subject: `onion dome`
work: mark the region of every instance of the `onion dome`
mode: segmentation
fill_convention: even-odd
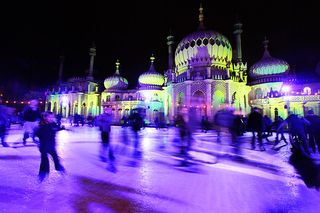
[[[138,80],[139,82],[140,87],[146,88],[161,88],[161,87],[164,83],[164,76],[156,71],[153,64],[154,64],[155,57],[153,55],[150,57],[151,63],[149,70],[140,75]]]
[[[128,81],[124,77],[120,76],[119,69],[120,64],[119,60],[117,60],[116,65],[116,71],[114,75],[109,77],[104,80],[104,85],[106,89],[115,89],[122,90],[127,88],[128,86]]]
[[[180,72],[187,68],[189,66],[216,66],[222,68],[226,68],[227,63],[231,63],[232,57],[232,47],[228,39],[223,35],[217,32],[209,30],[205,30],[203,23],[203,9],[200,5],[199,26],[198,31],[191,33],[181,40],[176,49],[175,54],[175,63],[177,67]]]
[[[271,77],[282,75],[280,76],[284,76],[289,73],[290,66],[289,65],[286,61],[280,59],[272,58],[268,50],[268,40],[264,39],[266,40],[263,42],[265,50],[262,58],[251,67],[249,73],[250,77],[254,80],[261,78],[265,78],[269,76]]]

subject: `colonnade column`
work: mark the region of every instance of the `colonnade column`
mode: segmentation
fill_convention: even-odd
[[[212,84],[213,80],[211,79],[207,79],[205,80],[206,84],[206,114],[210,119],[212,115],[212,106],[211,108],[212,102]]]
[[[175,85],[172,85],[172,89],[171,93],[172,91],[171,95],[172,99],[172,104],[171,109],[169,109],[171,112],[171,114],[172,120],[176,114],[177,106],[176,96],[175,93],[176,95],[176,90]],[[168,105],[170,104],[169,102]]]
[[[191,105],[191,87],[192,81],[185,81],[186,85],[186,103],[187,107],[190,107]]]
[[[78,109],[77,114],[79,114],[80,116],[81,112],[82,104],[81,99],[81,95],[78,94],[78,107],[77,111]]]
[[[230,95],[229,86],[230,80],[226,80],[225,88],[226,86],[225,95],[225,103],[229,105],[230,103]]]

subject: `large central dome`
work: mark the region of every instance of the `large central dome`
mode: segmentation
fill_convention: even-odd
[[[222,69],[226,68],[227,64],[231,63],[232,59],[232,48],[230,43],[226,37],[219,33],[214,31],[209,30],[205,30],[204,23],[204,18],[202,5],[200,5],[199,12],[199,26],[198,31],[192,33],[185,37],[178,45],[175,52],[175,63],[179,73],[180,74],[186,71],[190,67],[209,66],[213,66]]]
[[[185,69],[189,66],[209,66],[213,65],[218,67],[225,68],[228,62],[231,62],[232,58],[232,48],[230,43],[226,37],[219,33],[214,31],[206,30],[200,30],[192,33],[185,37],[178,45],[175,54],[175,63],[179,71],[183,71],[185,67]]]

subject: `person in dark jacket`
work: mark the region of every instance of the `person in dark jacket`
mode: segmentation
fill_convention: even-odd
[[[102,146],[100,150],[100,157],[102,161],[106,161],[106,157],[105,156],[108,150],[109,161],[110,160],[111,162],[115,160],[112,147],[110,144],[110,140],[111,126],[113,121],[112,110],[111,108],[106,108],[108,107],[104,108],[104,113],[103,113],[97,117],[95,122],[96,126],[98,126],[101,132],[101,136]]]
[[[63,166],[61,164],[56,149],[56,142],[55,138],[57,130],[58,131],[62,129],[56,124],[54,114],[51,112],[44,112],[43,115],[42,121],[40,122],[39,127],[36,132],[36,134],[38,137],[40,142],[39,147],[41,155],[41,160],[39,172],[39,180],[42,181],[48,176],[50,167],[49,166],[48,154],[50,154],[51,155],[54,162],[55,168],[57,171],[64,172],[65,170]]]
[[[132,130],[134,134],[134,156],[136,157],[140,157],[141,155],[141,151],[139,145],[140,147],[139,138],[139,131],[143,128],[144,124],[143,118],[139,111],[137,110],[130,115],[129,119]]]
[[[8,119],[5,107],[1,105],[0,106],[0,135],[1,143],[3,147],[9,147],[9,146],[5,141],[5,137],[7,133]]]
[[[24,122],[24,129],[23,144],[26,145],[26,140],[31,136],[34,142],[36,142],[35,137],[35,133],[34,135],[35,130],[38,126],[40,118],[41,118],[41,114],[38,108],[38,101],[36,100],[31,100],[29,105],[24,109],[22,113]]]
[[[254,107],[252,111],[249,115],[248,120],[248,126],[250,130],[252,133],[252,141],[251,143],[252,149],[255,149],[255,141],[256,133],[257,133],[259,145],[261,151],[265,151],[265,149],[262,143],[262,139],[263,123],[263,117],[258,108],[256,107]]]
[[[290,140],[292,145],[292,150],[293,152],[297,151],[308,157],[310,157],[310,153],[308,144],[307,143],[307,138],[306,127],[307,129],[309,125],[310,127],[310,122],[306,119],[304,117],[300,117],[292,112],[290,110],[288,114],[288,117],[279,125],[278,129],[284,128],[283,127],[287,124],[289,128],[289,132],[293,139],[294,138],[298,140]]]
[[[318,151],[320,154],[320,116],[314,114],[313,110],[311,109],[312,110],[308,110],[308,114],[305,118],[310,122],[310,124],[307,128],[308,137],[309,145],[312,149],[313,153],[316,153],[316,147]]]
[[[281,128],[279,129],[280,124],[283,122],[283,118],[281,116],[277,115],[275,118],[275,122],[274,120],[273,125],[276,131],[275,143],[273,147],[274,147],[280,143],[281,140],[282,142],[282,139],[287,146],[288,143],[284,135],[284,131],[283,128]],[[279,136],[280,134],[280,138],[279,140]]]

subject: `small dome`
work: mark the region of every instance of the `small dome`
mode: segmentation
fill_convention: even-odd
[[[119,60],[117,60],[116,65],[116,71],[114,75],[109,77],[104,80],[104,85],[106,89],[117,89],[122,90],[127,88],[128,86],[128,81],[124,77],[120,76],[119,70],[119,66],[120,64]]]
[[[164,83],[164,76],[156,71],[154,68],[153,64],[155,59],[153,56],[150,57],[151,61],[151,65],[148,71],[140,75],[138,81],[139,79],[139,85],[142,87],[152,87],[150,88],[157,87],[161,87]]]
[[[253,79],[274,75],[287,74],[289,71],[290,66],[289,65],[286,61],[279,59],[274,58],[270,56],[270,54],[268,50],[268,41],[266,40],[264,41],[265,51],[263,57],[250,68],[249,74]]]

